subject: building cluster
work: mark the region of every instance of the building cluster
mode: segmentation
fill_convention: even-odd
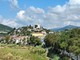
[[[27,36],[10,36],[12,40],[15,44],[20,44],[18,43],[23,44],[25,44],[26,46],[27,42],[27,40],[31,37]]]
[[[33,27],[34,32],[32,32],[32,36],[39,37],[40,38],[45,37],[47,33],[46,32],[43,28],[44,27],[42,27],[38,24]]]
[[[37,37],[41,39],[43,39],[47,34],[45,30],[43,29],[44,28],[39,25],[41,24],[37,24],[33,26],[33,29],[28,28],[27,30],[31,32],[31,36]],[[27,40],[31,38],[30,37],[29,35],[18,35],[16,32],[16,30],[14,30],[14,34],[13,35],[9,35],[10,37],[10,39],[12,42],[13,43],[19,44],[17,43],[25,44],[26,45],[27,44]],[[21,29],[18,29],[17,32],[21,32]]]

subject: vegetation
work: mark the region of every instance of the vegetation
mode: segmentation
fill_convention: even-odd
[[[37,45],[41,45],[42,43],[40,39],[40,38],[32,36],[31,36],[29,40],[28,41],[29,46],[30,45],[37,46]]]
[[[49,34],[45,37],[44,41],[46,45],[46,47],[54,46],[57,42],[58,40],[58,34]]]
[[[4,39],[0,40],[1,43],[6,43],[4,44],[0,44],[0,53],[1,51],[0,56],[0,60],[50,60],[48,59],[53,60],[68,60],[72,59],[71,60],[75,58],[73,56],[72,58],[71,52],[76,58],[76,60],[79,60],[80,54],[80,29],[78,28],[76,28],[68,30],[60,31],[61,32],[48,33],[51,31],[43,28],[43,31],[44,29],[47,33],[47,34],[44,39],[44,43],[46,43],[42,45],[45,45],[41,47],[42,43],[40,39],[40,38],[32,36],[31,35],[32,32],[36,32],[32,29],[34,28],[30,25],[30,26],[20,28],[16,29],[14,28],[10,33],[9,31],[8,35],[6,35]],[[14,39],[13,41],[11,37],[10,39],[10,35],[25,36],[29,36],[29,37],[26,41],[26,38],[22,39],[24,40],[20,40],[20,44],[18,45],[14,44]],[[24,43],[27,42],[27,44]],[[48,56],[49,58],[49,59],[47,58]]]
[[[51,58],[53,58],[54,54],[56,54],[64,60],[68,60],[67,57],[73,59],[72,56],[71,58],[69,54],[72,53],[77,57],[77,60],[79,60],[79,58],[78,58],[80,54],[80,29],[76,28],[74,29],[68,30],[56,33],[50,34],[46,36],[44,41],[46,45],[46,47],[51,47],[48,49],[49,53],[48,51],[48,56]],[[66,54],[65,52],[66,50]],[[64,57],[65,57],[65,58],[64,59]]]
[[[6,45],[8,44],[0,44],[0,60],[47,60],[49,59],[45,56],[47,55],[45,49],[40,47],[41,46],[32,47],[34,46],[22,46],[11,44]]]
[[[49,33],[51,31],[42,27],[43,28],[39,31],[35,31],[33,26],[30,25],[28,26],[21,27],[17,29],[15,28],[8,33],[10,35],[14,35],[23,36],[27,36],[25,35],[30,36],[31,36],[32,31],[33,32],[37,32],[46,31],[44,32]]]
[[[12,30],[12,28],[4,25],[2,24],[0,24],[0,33],[8,32]]]

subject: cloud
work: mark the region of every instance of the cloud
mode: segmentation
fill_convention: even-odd
[[[15,19],[6,19],[1,16],[0,17],[0,24],[6,25],[11,27],[15,27],[19,26]]]
[[[47,28],[53,28],[54,27],[55,28],[55,27],[58,27],[58,25],[57,24],[60,24],[62,21],[58,21],[59,19],[58,17],[60,16],[57,13],[59,13],[59,14],[63,12],[63,10],[65,10],[66,9],[60,6],[57,6],[57,7],[51,8],[46,12],[44,9],[38,8],[32,6],[26,9],[26,10],[21,10],[17,14],[17,18],[20,19],[21,21],[26,22],[26,24],[32,24],[33,25],[36,24],[38,21],[43,26]],[[58,8],[59,10],[55,11],[56,8]],[[61,10],[63,8],[63,10]],[[60,25],[59,25],[60,26]]]
[[[70,0],[69,3],[69,4],[73,5],[77,5],[80,4],[80,0]]]
[[[66,8],[65,9],[65,4],[64,6],[56,5],[58,6],[49,8],[49,11],[53,13],[60,13],[64,12]]]
[[[0,3],[4,2],[8,2],[10,6],[10,7],[14,9],[19,8],[19,6],[18,1],[20,0],[0,0]]]
[[[41,22],[43,18],[44,13],[45,14],[44,10],[40,8],[36,8],[32,6],[30,7],[25,10],[20,10],[17,14],[17,18],[21,20],[22,21],[26,22],[28,25],[29,23],[33,25],[34,24],[38,22],[38,21]]]
[[[79,13],[80,9],[80,0],[69,0],[69,2],[68,2],[62,6],[60,5],[54,6],[56,7],[50,7],[46,12],[44,9],[38,8],[33,7],[33,6],[26,9],[27,10],[22,10],[17,13],[17,18],[18,18],[24,21],[25,20],[27,22],[31,21],[35,23],[39,21],[41,25],[45,26],[43,27],[51,28],[60,27],[68,25],[75,25],[80,26],[79,21],[80,23],[80,11]]]
[[[16,27],[18,24],[13,20],[8,20],[10,19],[4,21],[3,19],[2,24],[12,27]]]
[[[19,8],[18,1],[19,0],[9,0],[11,8]]]
[[[17,17],[20,19],[25,19],[25,15],[24,17],[25,12],[26,11],[22,10],[17,13]]]
[[[16,24],[14,26],[19,26],[17,27],[25,25],[31,25],[29,24],[33,25],[37,23],[38,21],[43,27],[47,28],[51,28],[62,27],[68,25],[73,25],[80,26],[80,0],[69,0],[69,2],[68,2],[62,6],[60,5],[54,6],[56,7],[51,7],[46,10],[38,7],[31,6],[25,9],[26,10],[21,10],[17,12],[16,19],[17,20],[11,19],[6,19],[8,20],[2,19],[6,21],[2,24],[4,24],[8,25],[13,26],[13,24]],[[18,5],[18,0],[10,0],[12,3],[12,5],[17,7]],[[10,23],[7,23],[8,22]]]

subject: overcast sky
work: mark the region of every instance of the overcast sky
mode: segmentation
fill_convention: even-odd
[[[10,26],[11,27],[17,27],[17,28],[22,26],[31,25],[37,24],[39,22],[43,27],[48,28],[55,28],[62,27],[67,25],[71,25],[80,26],[80,0],[0,0],[0,23],[6,25]]]

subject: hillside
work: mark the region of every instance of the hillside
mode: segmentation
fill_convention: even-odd
[[[12,30],[12,28],[2,24],[0,24],[0,33],[4,33],[8,32]]]
[[[21,36],[19,35],[23,36],[27,36],[25,35],[31,36],[32,32],[33,32],[37,33],[35,32],[41,33],[42,31],[46,31],[44,32],[49,33],[50,30],[46,29],[42,27],[38,28],[34,28],[34,26],[28,25],[30,26],[26,26],[20,27],[16,29],[14,29],[9,32],[10,35],[14,35],[15,34]]]
[[[0,44],[0,53],[1,51],[0,56],[0,60],[48,60],[48,57],[45,55],[47,55],[45,49],[39,46],[35,47],[31,46],[20,46],[12,44],[6,45],[8,44]]]
[[[67,30],[75,28],[80,28],[80,27],[71,25],[66,26],[61,28],[54,28],[49,30],[56,31],[60,31]]]

